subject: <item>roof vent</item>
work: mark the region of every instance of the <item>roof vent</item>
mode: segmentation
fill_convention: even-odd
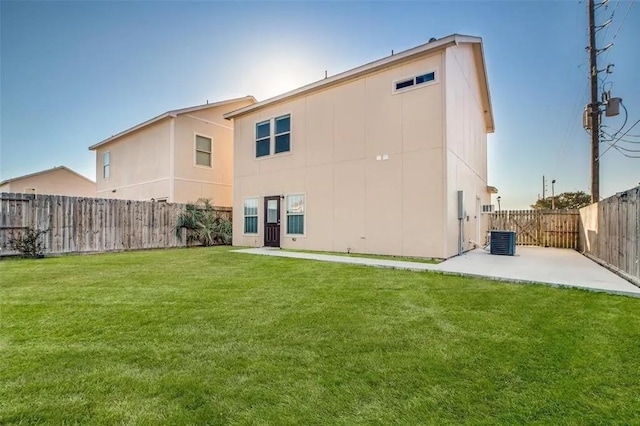
[[[432,36],[429,40],[429,43],[436,41],[437,41],[437,39],[433,37]]]

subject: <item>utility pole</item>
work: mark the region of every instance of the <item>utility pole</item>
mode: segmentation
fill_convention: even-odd
[[[542,199],[545,200],[546,196],[546,184],[545,177],[543,174],[542,181]]]
[[[589,46],[591,97],[590,111],[591,117],[591,202],[595,203],[599,201],[599,136],[600,126],[599,121],[600,115],[598,97],[598,80],[597,57],[598,52],[596,46],[595,4],[593,0],[588,0],[589,26],[589,34],[590,42]]]
[[[554,188],[556,181],[554,178],[552,181],[552,210],[555,210],[555,188]]]

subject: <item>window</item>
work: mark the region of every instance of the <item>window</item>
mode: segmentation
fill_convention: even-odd
[[[290,151],[291,145],[291,116],[289,114],[261,122],[256,124],[256,158]],[[271,149],[271,142],[272,138],[271,131],[272,125],[274,129],[273,143],[274,149]]]
[[[482,213],[490,213],[494,212],[495,208],[495,206],[491,204],[487,205],[482,205]]]
[[[294,235],[303,235],[304,233],[305,195],[289,195],[287,198],[287,209],[286,213],[287,219],[286,228],[287,234]]]
[[[286,115],[281,117],[275,118],[275,153],[286,152],[290,151],[290,115]]]
[[[429,72],[431,73],[424,74],[416,77],[415,80],[415,84],[417,85],[429,82],[435,80],[435,72]]]
[[[397,92],[401,90],[417,86],[426,85],[431,82],[435,82],[435,70],[430,72],[421,74],[414,77],[401,80],[394,82],[394,92]]]
[[[414,79],[412,78],[413,79],[406,80],[399,82],[398,81],[395,85],[396,90],[398,90],[402,89],[406,87],[409,87],[414,85]]]
[[[264,121],[266,122],[256,123],[256,157],[266,156],[270,154],[270,140],[271,136],[270,127],[270,121]]]
[[[258,234],[258,198],[249,198],[244,200],[244,234]]]
[[[105,152],[102,157],[103,177],[104,179],[108,179],[110,176],[110,152]]]
[[[196,165],[208,167],[212,166],[211,160],[212,154],[212,142],[211,138],[199,135],[195,135],[195,161]]]

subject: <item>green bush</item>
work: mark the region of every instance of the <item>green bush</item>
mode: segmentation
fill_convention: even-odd
[[[48,232],[48,230],[42,230],[32,227],[28,227],[23,232],[19,232],[17,236],[11,235],[9,238],[9,248],[20,252],[23,257],[30,258],[34,258],[43,257],[45,246],[40,237],[44,234]]]
[[[182,239],[182,230],[186,228],[187,243],[198,242],[205,246],[220,245],[230,245],[232,240],[232,226],[230,221],[220,216],[218,212],[214,209],[209,200],[201,200],[197,203],[193,203],[187,204],[185,212],[181,213],[178,218],[176,226],[176,234],[178,238]]]

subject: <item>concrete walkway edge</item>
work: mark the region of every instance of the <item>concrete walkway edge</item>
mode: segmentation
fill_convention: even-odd
[[[310,260],[394,269],[422,272],[433,272],[445,275],[461,276],[521,284],[541,284],[559,288],[573,288],[597,292],[640,298],[640,289],[577,252],[573,251],[576,255],[606,272],[606,282],[602,281],[581,285],[565,278],[551,279],[546,275],[534,276],[524,274],[522,278],[512,271],[500,275],[495,273],[496,268],[485,268],[485,272],[476,272],[472,269],[482,269],[482,262],[494,261],[503,262],[517,260],[502,256],[482,257],[483,253],[477,250],[458,256],[438,264],[402,261],[359,257],[289,251],[270,248],[250,248],[231,250],[237,253],[251,254]],[[538,248],[542,250],[563,250],[559,249]],[[585,265],[579,265],[579,269],[583,269]],[[503,271],[499,266],[498,271]],[[539,253],[533,250],[533,254]]]

